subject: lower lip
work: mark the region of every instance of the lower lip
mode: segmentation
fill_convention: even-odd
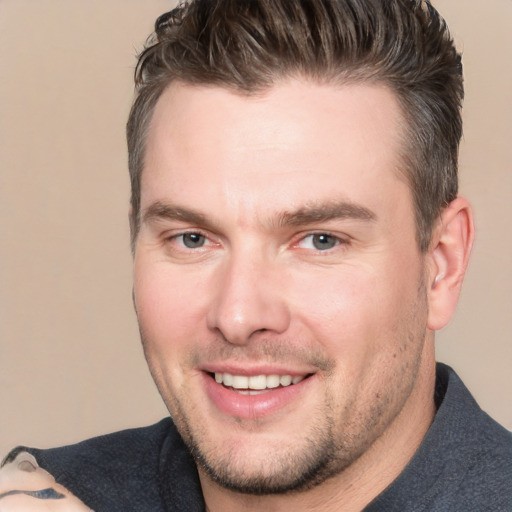
[[[293,403],[310,383],[311,377],[307,378],[296,384],[288,386],[271,389],[265,392],[254,395],[246,395],[238,393],[218,383],[208,373],[203,373],[203,378],[207,396],[216,407],[219,410],[224,414],[242,419],[254,419],[272,415]]]

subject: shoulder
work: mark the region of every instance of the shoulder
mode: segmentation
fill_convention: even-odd
[[[440,411],[445,422],[444,435],[448,440],[445,446],[450,450],[443,455],[453,460],[452,469],[461,477],[455,495],[459,503],[464,503],[468,510],[512,510],[512,433],[499,424],[480,408],[455,372],[446,366],[444,371],[449,372],[450,381],[448,391]],[[474,508],[478,502],[480,508]],[[446,411],[441,410],[446,404]]]
[[[512,510],[512,433],[500,425],[481,409],[454,370],[445,365],[438,364],[438,381],[445,381],[445,393],[433,424],[424,441],[428,448],[430,457],[425,458],[439,469],[437,487],[437,498],[444,508],[456,511]]]
[[[366,508],[364,512],[391,511],[438,512],[479,512],[512,511],[512,434],[496,422],[481,409],[456,373],[446,365],[438,364],[437,369],[436,398],[438,409],[433,422],[417,452],[397,480]]]
[[[444,381],[445,391],[433,425],[432,429],[445,437],[445,442],[461,449],[468,455],[479,460],[486,459],[496,462],[496,458],[503,459],[510,464],[512,463],[512,433],[499,424],[481,409],[454,370],[447,366],[438,363],[438,381]]]
[[[3,464],[11,462],[22,452],[27,452],[34,457],[38,465],[53,476],[57,482],[83,501],[90,507],[96,510],[160,510],[162,506],[158,484],[158,480],[161,448],[166,438],[177,434],[170,418],[166,418],[158,423],[148,427],[132,429],[97,437],[72,445],[46,450],[23,447],[16,448],[7,457]]]
[[[110,473],[116,468],[124,471],[137,460],[147,461],[158,456],[159,448],[165,438],[174,427],[169,417],[151,426],[125,430],[96,437],[71,445],[45,450],[31,448],[27,449],[38,459],[40,464],[53,469],[55,476],[66,473],[76,467],[86,468],[92,465],[95,472],[104,468]],[[108,461],[108,468],[101,464],[101,460]]]

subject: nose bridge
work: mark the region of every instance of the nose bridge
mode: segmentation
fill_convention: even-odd
[[[265,331],[281,333],[285,331],[289,323],[289,312],[280,288],[279,269],[275,261],[262,250],[246,247],[245,249],[231,252],[230,256],[224,261],[216,283],[218,289],[209,313],[209,327],[220,332],[225,340],[233,344],[246,344],[254,333]]]

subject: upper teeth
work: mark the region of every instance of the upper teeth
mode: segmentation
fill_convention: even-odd
[[[221,373],[215,372],[215,381],[229,387],[232,387],[236,389],[244,389],[263,390],[269,388],[276,388],[279,386],[288,386],[291,384],[296,384],[305,378],[304,376],[278,375],[263,375],[249,376],[235,375],[227,373]]]

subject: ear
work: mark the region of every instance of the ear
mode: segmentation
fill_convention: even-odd
[[[453,201],[443,210],[433,231],[432,240],[428,255],[428,297],[429,305],[428,328],[432,330],[438,330],[447,325],[455,311],[474,239],[474,226],[471,208],[467,200],[463,198],[458,198]]]

